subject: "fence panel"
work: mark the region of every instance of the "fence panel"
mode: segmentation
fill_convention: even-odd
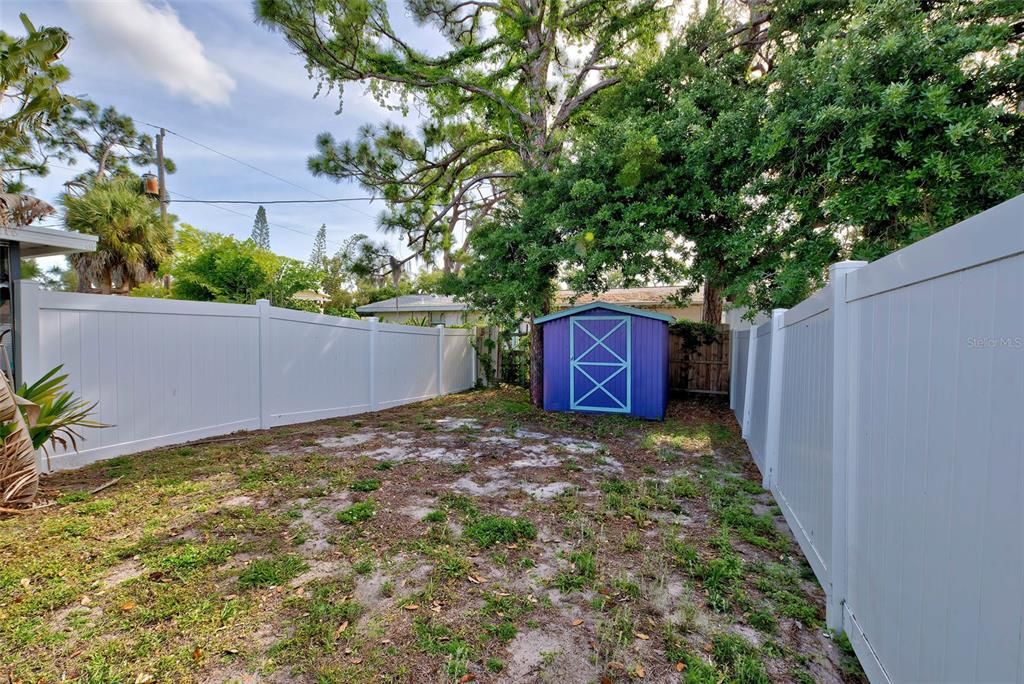
[[[686,346],[686,336],[671,331],[669,338],[669,390],[673,392],[692,392],[716,394],[727,394],[730,390],[730,338],[727,326],[719,326],[719,335],[718,339],[691,347]]]
[[[269,412],[269,426],[274,426],[371,411],[370,363],[371,323],[350,319],[271,307],[269,311],[269,340],[267,362],[263,370],[265,380],[266,408]]]
[[[444,333],[443,377],[444,389],[446,393],[463,391],[471,388],[476,384],[475,369],[475,352],[472,345],[472,331],[459,329],[446,329]]]
[[[852,383],[848,523],[849,565],[846,598],[847,629],[865,666],[880,680],[1024,682],[1024,533],[1024,419],[1024,208],[1024,198],[1018,198],[850,274],[846,291],[852,316],[850,353],[856,364]]]
[[[747,367],[750,337],[750,328],[741,330],[733,330],[731,334],[732,338],[732,372],[733,386],[731,390],[731,399],[730,403],[738,420],[742,423],[745,407],[745,390],[747,382]]]
[[[829,269],[833,283],[781,316],[782,352],[771,357],[772,377],[782,377],[770,415],[778,447],[768,444],[771,489],[826,592],[829,625],[846,631],[871,682],[1024,682],[1024,419],[1024,195],[1012,200],[873,263],[845,262]],[[762,337],[756,337],[753,373],[742,369],[743,353],[735,353],[737,383],[733,404],[747,420],[745,434],[756,458],[760,451]]]
[[[54,469],[74,468],[105,458],[237,431],[341,416],[399,405],[470,388],[475,384],[475,359],[469,331],[382,324],[276,308],[261,300],[256,306],[48,292],[29,280],[18,283],[19,368],[31,382],[59,363],[69,375],[69,388],[84,399],[98,402],[97,419],[113,427],[85,430],[79,453],[57,451],[48,465]]]
[[[783,353],[778,462],[772,477],[772,490],[787,521],[822,585],[828,587],[830,583],[832,507],[832,391],[833,323],[831,307],[832,291],[830,286],[784,314],[786,342]]]
[[[68,468],[125,453],[260,426],[258,362],[259,356],[259,330],[255,307],[225,304],[211,304],[38,291],[38,350],[32,366],[23,370],[30,382],[60,363],[69,375],[69,388],[86,400],[99,402],[97,419],[114,427],[85,430],[80,452],[54,453],[52,467]]]
[[[374,378],[378,408],[386,408],[430,398],[439,395],[439,352],[438,329],[433,328],[380,323],[379,327]]]
[[[766,473],[766,446],[768,402],[772,340],[772,322],[768,321],[754,328],[752,334],[756,340],[755,359],[751,379],[753,383],[751,399],[748,441],[752,456],[762,473]]]

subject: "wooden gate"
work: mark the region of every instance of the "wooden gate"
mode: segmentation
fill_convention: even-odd
[[[717,341],[699,344],[687,348],[686,339],[683,335],[671,331],[669,338],[669,392],[695,392],[727,395],[729,391],[730,375],[730,336],[728,326],[721,324]]]

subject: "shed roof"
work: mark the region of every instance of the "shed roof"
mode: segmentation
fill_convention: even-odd
[[[591,303],[555,312],[539,318],[535,319],[534,323],[541,324],[564,317],[596,309],[604,309],[623,314],[659,320],[668,323],[672,323],[676,320],[672,316],[642,309],[617,305],[601,301]]]

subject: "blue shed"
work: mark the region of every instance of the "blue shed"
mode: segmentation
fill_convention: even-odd
[[[647,419],[663,420],[668,398],[668,325],[674,321],[671,316],[597,301],[593,303],[561,311],[536,319],[535,323],[542,327],[544,358],[544,406],[545,410],[628,414]]]

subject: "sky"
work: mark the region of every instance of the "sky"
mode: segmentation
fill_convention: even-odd
[[[308,78],[302,56],[296,55],[281,35],[255,23],[250,0],[0,0],[0,27],[15,35],[24,34],[17,15],[25,11],[35,25],[61,26],[73,37],[63,59],[72,75],[65,90],[132,116],[143,130],[155,133],[146,123],[168,128],[164,152],[178,167],[166,182],[172,199],[170,211],[186,224],[243,238],[250,234],[257,205],[178,204],[173,199],[286,200],[368,196],[355,182],[314,178],[305,167],[317,134],[328,131],[339,140],[354,138],[359,126],[393,120],[413,129],[419,124],[414,110],[406,119],[401,112],[383,108],[358,84],[346,86],[341,113],[337,91],[314,98],[317,85]],[[326,223],[330,251],[336,250],[351,234],[364,233],[389,242],[400,254],[408,252],[393,235],[386,238],[376,230],[382,202],[363,201],[328,204],[266,205],[274,252],[301,259],[309,258],[315,231]],[[417,47],[432,54],[444,50],[443,38],[430,27],[417,27],[401,5],[390,3],[392,23]],[[48,177],[28,179],[36,195],[54,204],[66,181],[80,170],[53,168]],[[280,181],[179,137],[183,136],[284,179]],[[43,225],[59,225],[59,217],[49,217]]]

